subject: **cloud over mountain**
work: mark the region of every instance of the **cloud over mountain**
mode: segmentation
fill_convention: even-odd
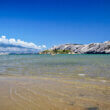
[[[0,39],[0,43],[5,44],[11,45],[20,46],[27,48],[39,49],[43,49],[47,47],[44,45],[38,46],[35,44],[31,42],[26,42],[19,39],[17,39],[17,40],[13,38],[7,39],[6,36],[2,36]]]
[[[19,39],[17,40],[13,38],[9,39],[6,38],[6,36],[2,36],[0,39],[0,53],[12,53],[17,54],[21,53],[19,54],[23,53],[27,54],[25,53],[37,53],[41,50],[45,48],[47,47],[44,45],[38,46],[35,44],[31,42],[30,43],[28,42],[23,41]]]

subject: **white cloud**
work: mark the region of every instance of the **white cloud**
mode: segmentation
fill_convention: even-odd
[[[17,40],[13,38],[7,39],[6,36],[2,36],[0,39],[0,43],[10,44],[14,45],[21,46],[29,48],[38,49],[43,49],[47,47],[44,45],[38,46],[35,44],[31,42],[26,42],[19,39],[17,39]]]

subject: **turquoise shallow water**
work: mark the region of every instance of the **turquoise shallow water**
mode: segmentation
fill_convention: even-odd
[[[43,76],[47,75],[52,76],[64,76],[68,77],[81,76],[85,75],[85,77],[90,77],[92,78],[101,77],[109,79],[110,77],[110,55],[100,54],[98,55],[57,55],[53,56],[49,55],[8,55],[0,56],[0,74],[2,75],[6,74],[7,75],[38,75]]]

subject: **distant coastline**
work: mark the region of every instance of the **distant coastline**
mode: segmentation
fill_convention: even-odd
[[[56,46],[54,46],[51,48],[47,50],[45,50],[41,52],[38,53],[41,54],[53,54],[51,55],[56,54],[110,54],[110,41],[107,41],[102,43],[98,43],[84,44],[64,44]]]
[[[38,53],[41,54],[49,54],[53,55],[58,54],[75,54],[75,53],[69,50],[64,50],[55,49],[51,50],[45,50],[41,52]]]

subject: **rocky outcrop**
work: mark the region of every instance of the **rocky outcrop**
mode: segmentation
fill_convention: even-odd
[[[80,44],[65,44],[57,46],[53,46],[50,50],[56,50],[54,49],[61,50],[70,50],[70,51],[75,53],[78,54],[110,54],[110,41],[105,41],[107,42],[99,43],[94,43],[82,45]]]

